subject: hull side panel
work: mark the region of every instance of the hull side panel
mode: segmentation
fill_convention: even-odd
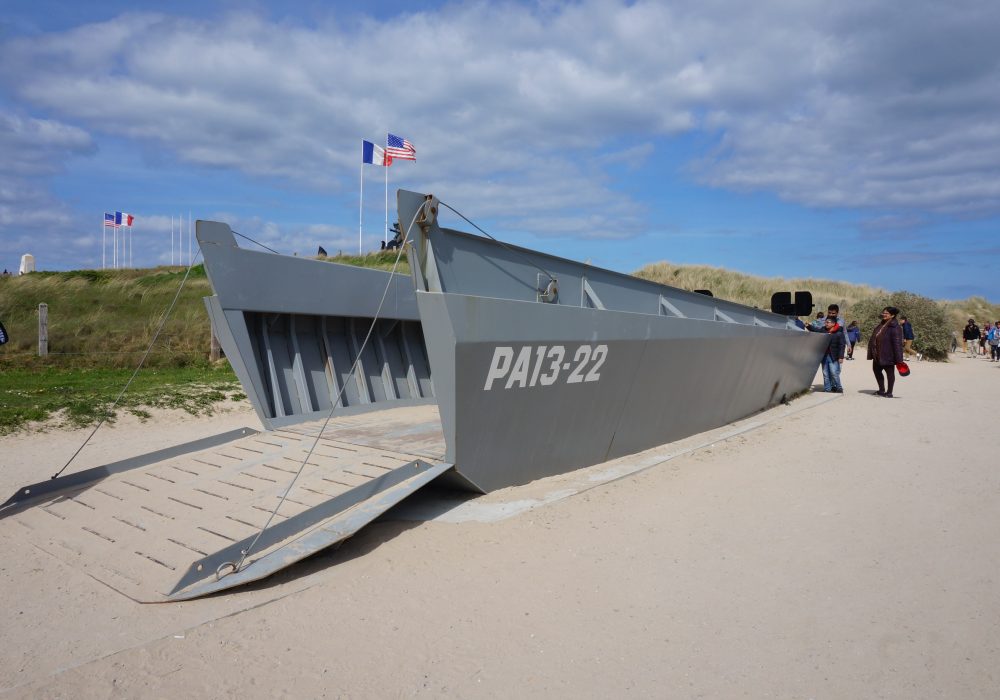
[[[456,295],[418,292],[418,303],[424,321],[448,452],[457,472],[481,490],[488,491],[606,461],[731,422],[770,406],[809,387],[825,345],[823,336],[756,326],[567,307]],[[451,366],[452,376],[440,376]]]

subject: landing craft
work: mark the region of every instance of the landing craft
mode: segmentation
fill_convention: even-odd
[[[180,446],[173,452],[105,467],[60,485],[42,484],[20,490],[2,509],[37,533],[52,515],[60,519],[58,552],[87,556],[89,573],[139,601],[189,599],[258,579],[348,537],[402,499],[434,480],[479,494],[604,462],[732,422],[808,389],[828,338],[800,330],[789,317],[662,285],[440,226],[441,203],[434,196],[399,190],[397,197],[399,223],[406,237],[411,277],[242,249],[225,223],[198,221],[197,234],[215,295],[205,300],[214,331],[267,432],[217,444]],[[807,313],[784,299],[779,310],[797,315]]]

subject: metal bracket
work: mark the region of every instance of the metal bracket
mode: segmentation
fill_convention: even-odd
[[[536,287],[537,301],[548,303],[555,303],[558,298],[558,281],[553,278],[548,278],[544,286],[542,281],[543,275],[539,272],[536,277]]]
[[[417,224],[426,234],[431,226],[436,224],[439,204],[439,200],[432,194],[426,195],[416,220]]]

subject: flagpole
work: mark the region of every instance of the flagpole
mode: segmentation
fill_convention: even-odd
[[[102,269],[106,269],[106,222],[102,224]]]
[[[388,231],[388,188],[387,184],[388,178],[388,166],[384,166],[385,174],[385,218],[384,241],[387,245],[388,241],[387,233]]]
[[[188,226],[188,236],[189,234],[188,243],[189,241],[188,249],[189,257],[188,262],[188,266],[190,266],[193,260],[192,255],[192,239],[193,235],[192,226],[192,217],[191,212],[189,209]]]
[[[360,176],[360,193],[359,216],[359,256],[362,251],[362,233],[363,211],[363,182],[364,162],[362,162]]]

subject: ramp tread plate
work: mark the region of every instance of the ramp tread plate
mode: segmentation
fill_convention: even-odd
[[[180,576],[192,562],[254,535],[271,518],[271,528],[418,458],[414,455],[322,438],[273,519],[272,514],[315,439],[302,435],[295,439],[267,434],[248,437],[227,446],[173,458],[146,467],[114,475],[10,516],[5,522],[18,523],[25,538],[56,557],[67,562],[137,601],[162,601]],[[243,459],[227,458],[220,453],[247,455]],[[248,449],[238,449],[245,440]]]

